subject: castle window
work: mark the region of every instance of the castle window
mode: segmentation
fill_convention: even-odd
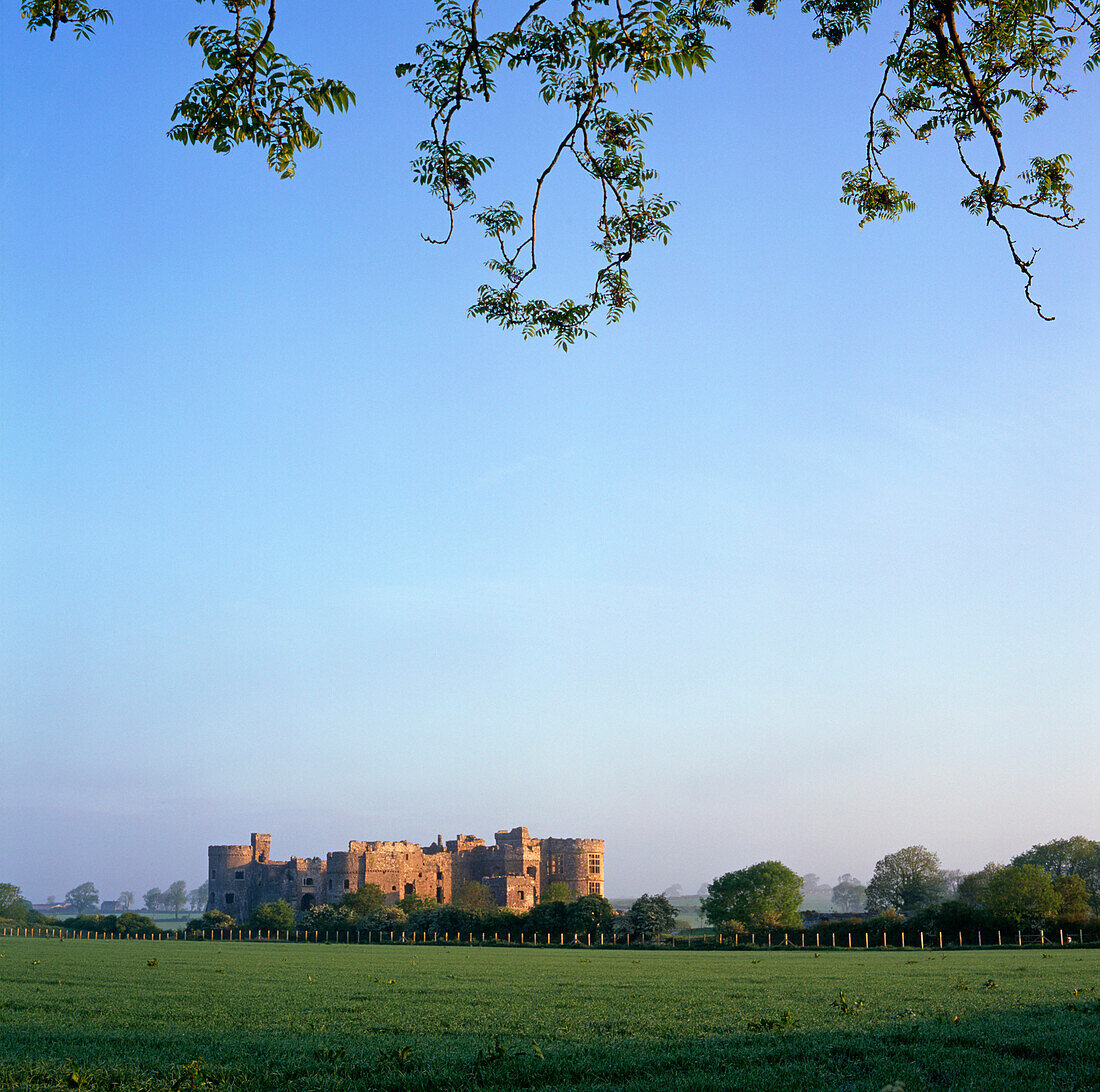
[[[217,877],[216,870],[212,869],[211,872],[210,877],[211,881],[216,880]]]
[[[330,892],[333,888],[333,882],[330,877],[327,881],[327,888]],[[345,879],[345,887],[347,883]]]
[[[518,894],[519,901],[525,901],[525,892],[521,889]]]
[[[588,859],[589,871],[589,875],[600,875],[602,868],[600,855],[589,855]]]
[[[343,885],[345,890],[350,890],[350,879],[344,878]]]
[[[601,883],[599,882],[590,881],[588,885],[588,891],[589,895],[601,895]]]
[[[305,886],[314,886],[314,879],[311,877],[306,877],[303,882]]]
[[[560,854],[550,854],[548,865],[548,870],[551,875],[559,875],[562,871],[562,866]]]
[[[240,870],[235,872],[235,878],[239,880],[244,878],[244,872]]]
[[[231,892],[227,892],[225,895],[225,902],[227,905],[234,903],[234,894]]]

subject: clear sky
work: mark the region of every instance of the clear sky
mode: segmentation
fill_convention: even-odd
[[[1072,152],[1083,228],[1075,234],[1020,224],[1022,244],[1041,247],[1035,290],[1058,321],[1037,319],[1000,239],[958,206],[966,186],[948,143],[901,147],[895,166],[921,207],[902,224],[866,226],[838,201],[840,171],[856,167],[888,32],[826,52],[794,7],[775,20],[737,20],[708,75],[646,91],[650,156],[678,209],[671,242],[634,260],[639,312],[566,353],[465,318],[489,252],[471,224],[448,249],[421,242],[441,217],[407,170],[426,117],[392,67],[411,57],[431,4],[282,4],[279,47],[358,92],[355,112],[321,121],[326,140],[281,182],[252,147],[224,156],[166,141],[172,107],[202,70],[182,36],[214,8],[117,0],[114,23],[88,43],[26,34],[7,3],[2,34],[3,208],[0,659],[0,876],[37,900],[91,879],[103,896],[204,877],[206,846],[271,831],[274,856],[324,854],[354,839],[451,837],[525,824],[537,835],[605,837],[609,895],[685,886],[769,857],[832,881],[913,842],[938,850],[946,867],[976,868],[1057,836],[1100,836],[1100,386],[1100,199],[1096,77],[1073,76],[1081,91],[1009,143],[1023,155]],[[553,112],[515,99],[470,113],[469,143],[499,160],[485,197],[517,196],[555,137]],[[583,291],[592,195],[564,177],[547,202],[544,295]]]

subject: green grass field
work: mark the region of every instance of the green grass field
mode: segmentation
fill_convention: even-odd
[[[0,940],[0,1088],[169,1089],[460,1089],[467,1088],[626,1089],[879,1090],[883,1088],[1082,1092],[1100,1089],[1100,949],[934,952],[689,952],[56,940],[4,938]]]

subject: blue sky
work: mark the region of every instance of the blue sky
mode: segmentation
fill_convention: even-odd
[[[194,5],[117,3],[114,23],[88,44],[24,33],[11,9],[2,28],[3,198],[0,877],[38,899],[92,879],[104,895],[203,876],[206,846],[270,830],[275,855],[324,853],[354,838],[431,838],[525,824],[536,834],[604,836],[610,895],[699,883],[767,857],[832,880],[906,844],[927,843],[948,867],[975,868],[1056,836],[1100,835],[1100,582],[1097,179],[1095,80],[1022,134],[1019,155],[1071,151],[1084,227],[1075,234],[1019,225],[1022,243],[1041,247],[1035,290],[1058,321],[1037,320],[1000,240],[958,206],[965,184],[946,144],[899,148],[895,166],[920,208],[902,224],[865,227],[838,201],[840,172],[855,166],[888,34],[876,32],[828,55],[797,11],[736,24],[706,76],[645,91],[651,159],[678,208],[671,243],[632,262],[640,310],[567,354],[465,318],[488,253],[472,224],[446,249],[420,242],[441,220],[407,170],[425,115],[392,70],[411,55],[431,5],[411,2],[364,21],[346,5],[283,5],[279,47],[358,92],[354,113],[322,120],[324,147],[300,158],[297,178],[280,182],[251,147],[225,157],[165,140],[173,104],[201,72],[182,35],[205,15]],[[554,138],[554,118],[516,82],[514,97],[470,114],[469,143],[499,160],[483,196],[517,195]],[[545,205],[542,293],[583,290],[592,195],[565,177]]]

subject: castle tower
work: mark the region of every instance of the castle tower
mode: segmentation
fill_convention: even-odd
[[[239,918],[249,913],[248,895],[257,837],[265,837],[270,846],[270,836],[253,836],[253,843],[249,845],[208,846],[209,874],[209,893],[207,909],[220,911]]]

